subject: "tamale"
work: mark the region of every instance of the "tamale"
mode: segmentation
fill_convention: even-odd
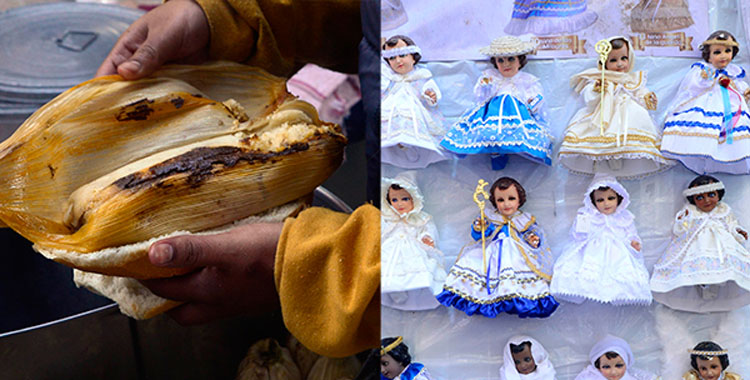
[[[84,258],[103,250],[134,244],[177,231],[197,232],[216,228],[297,199],[310,193],[340,165],[346,140],[338,126],[320,121],[314,107],[287,94],[284,80],[252,67],[225,62],[199,66],[168,66],[143,80],[127,81],[118,76],[107,76],[85,82],[61,94],[36,112],[10,137],[0,144],[0,221],[33,242],[35,250],[78,269],[112,275],[141,278],[164,277],[178,272],[146,265],[145,252],[125,262]]]

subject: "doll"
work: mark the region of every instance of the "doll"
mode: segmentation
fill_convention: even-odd
[[[631,17],[630,27],[633,32],[648,33],[654,33],[682,29],[694,24],[688,5],[687,0],[662,0],[658,1],[650,0],[640,0],[640,3],[635,6],[631,11]]]
[[[628,211],[629,195],[625,188],[612,177],[608,175],[598,174],[590,184],[583,199],[584,206],[579,209],[570,233],[571,240],[555,263],[550,290],[555,299],[578,303],[586,299],[618,305],[629,304],[637,304],[646,305],[651,303],[652,298],[649,286],[649,275],[644,263],[641,251],[641,241],[636,230],[633,214]]]
[[[500,380],[555,380],[555,370],[544,347],[536,340],[528,336],[519,335],[510,338],[504,348],[503,365],[500,369]]]
[[[394,338],[383,338],[381,341],[380,358],[381,379],[406,380],[431,380],[432,378],[422,363],[411,362],[411,357],[408,351],[408,347],[403,343],[403,338],[399,336]]]
[[[521,317],[536,317],[543,318],[549,316],[559,305],[549,293],[548,285],[552,266],[551,254],[542,229],[537,225],[534,217],[519,210],[526,200],[525,189],[515,180],[508,177],[501,177],[491,187],[488,198],[494,209],[486,212],[486,219],[478,218],[471,224],[471,236],[477,242],[464,247],[449,272],[442,292],[437,297],[443,305],[452,306],[470,315],[477,313],[492,318],[503,312],[517,314]],[[483,250],[482,230],[485,236],[484,243],[487,249]]]
[[[409,37],[398,35],[387,40],[383,45],[382,54],[387,65],[381,65],[381,162],[405,168],[423,168],[431,163],[446,159],[437,144],[445,132],[442,125],[442,118],[436,108],[441,97],[441,93],[429,69],[414,66],[421,60],[420,50]]]
[[[750,303],[750,253],[744,246],[749,235],[738,223],[729,206],[721,201],[725,193],[724,184],[714,177],[703,175],[694,179],[683,193],[688,202],[676,215],[673,227],[673,238],[665,252],[655,264],[650,283],[654,299],[674,309],[697,312],[728,311]]]
[[[572,33],[586,28],[595,22],[598,17],[593,11],[587,11],[587,0],[572,0],[563,2],[552,0],[521,0],[513,2],[514,6],[510,21],[504,30],[506,34],[519,35],[530,33],[537,35],[544,35]]]
[[[515,37],[505,36],[493,40],[490,46],[480,49],[480,53],[491,57],[492,68],[484,71],[474,87],[474,92],[477,101],[476,105],[466,111],[451,128],[442,140],[441,145],[448,150],[460,155],[473,154],[492,154],[492,169],[499,170],[504,168],[508,159],[507,154],[516,154],[538,163],[551,165],[552,138],[544,116],[544,100],[541,83],[534,75],[519,71],[526,64],[526,55],[534,50],[534,44],[522,41]]]
[[[737,174],[750,174],[750,116],[748,112],[747,99],[750,95],[750,88],[745,81],[746,73],[744,69],[730,62],[740,49],[735,37],[725,31],[715,31],[700,45],[705,62],[696,62],[682,81],[673,104],[669,107],[665,121],[661,149],[664,156],[679,160],[689,169],[700,174],[718,172]]]
[[[621,338],[610,335],[608,335],[593,346],[589,354],[589,358],[590,364],[581,372],[575,378],[575,380],[654,380],[659,378],[653,374],[633,367],[634,361],[633,354],[627,342]]]
[[[712,341],[704,341],[697,344],[692,350],[687,350],[690,354],[690,362],[692,369],[683,375],[683,380],[741,380],[741,376],[735,373],[725,371],[729,364],[728,352]]]
[[[423,310],[432,309],[440,305],[435,297],[441,290],[446,277],[446,272],[442,264],[443,254],[436,248],[437,230],[431,216],[423,211],[423,198],[410,173],[402,173],[393,179],[384,178],[382,182],[383,190],[381,229],[382,242],[381,251],[381,304],[403,310]]]
[[[584,174],[594,174],[598,172],[605,172],[621,178],[639,177],[663,170],[674,164],[672,160],[666,160],[659,151],[660,136],[647,110],[656,110],[657,100],[655,94],[646,88],[646,74],[641,71],[632,72],[635,56],[628,40],[624,37],[616,36],[608,39],[612,47],[605,64],[604,77],[604,86],[601,82],[602,74],[601,62],[598,68],[592,68],[574,75],[569,82],[581,96],[586,104],[573,117],[564,134],[564,139],[559,151],[560,163],[571,171]]]

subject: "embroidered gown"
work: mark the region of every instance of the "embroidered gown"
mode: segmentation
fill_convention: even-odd
[[[438,145],[445,132],[442,124],[443,120],[436,107],[441,97],[440,91],[432,77],[431,72],[425,68],[417,68],[405,74],[398,74],[386,65],[381,65],[381,161],[390,164],[404,168],[423,168],[432,163],[447,159]],[[423,93],[429,89],[435,92],[438,101],[434,101]]]
[[[594,12],[587,10],[587,0],[571,0],[562,2],[555,0],[517,0],[513,2],[514,6],[510,21],[504,30],[507,34],[514,35],[528,34],[543,35],[571,33],[586,28],[595,22],[598,17]]]
[[[668,168],[676,162],[664,158],[660,151],[661,136],[647,110],[646,97],[651,93],[646,86],[646,75],[643,71],[632,72],[635,57],[628,43],[630,71],[625,73],[605,70],[605,85],[603,101],[601,93],[594,91],[594,83],[601,78],[602,71],[596,67],[574,75],[569,82],[578,94],[579,92],[586,105],[575,113],[564,133],[564,138],[559,151],[560,163],[573,172],[583,174],[607,173],[620,178],[636,178],[655,173]],[[611,160],[618,160],[618,163],[612,163]],[[603,125],[600,123],[603,116]]]
[[[443,290],[437,297],[443,305],[455,307],[468,315],[479,314],[492,318],[501,313],[518,314],[520,318],[535,317],[544,318],[553,313],[559,304],[550,294],[548,285],[552,266],[551,253],[542,229],[537,225],[534,217],[519,210],[510,219],[494,210],[486,213],[489,224],[485,232],[486,240],[486,261],[483,259],[481,229],[476,223],[471,225],[471,235],[476,242],[464,247],[448,274]],[[532,233],[540,238],[539,248],[534,248],[525,241]]]
[[[610,176],[597,176],[589,186],[584,197],[584,206],[580,208],[570,232],[571,240],[555,263],[551,285],[551,293],[556,299],[576,303],[590,300],[617,305],[634,304],[646,305],[651,303],[652,299],[649,283],[649,275],[644,263],[642,254],[631,246],[631,241],[641,242],[636,230],[633,214],[628,211],[629,195],[623,186]],[[605,185],[623,197],[614,214],[606,215],[598,211],[589,196],[591,192]]]
[[[404,371],[392,380],[433,380],[426,368],[421,363],[411,362],[404,370]],[[389,380],[381,374],[380,379],[383,380]]]
[[[719,172],[735,174],[750,174],[750,117],[747,104],[742,94],[748,89],[745,70],[731,62],[725,69],[715,70],[712,65],[704,62],[697,62],[692,65],[690,70],[681,83],[677,96],[665,120],[661,150],[665,157],[678,159],[689,169],[700,174]],[[722,74],[732,79],[729,89],[723,87],[717,81]]]
[[[507,154],[516,154],[538,163],[551,165],[552,138],[544,116],[544,100],[541,83],[535,76],[520,71],[511,78],[505,78],[495,68],[484,71],[473,89],[478,103],[465,112],[446,134],[441,143],[444,148],[459,155],[474,154],[493,154],[492,167],[496,170],[503,169],[507,162]]]
[[[423,197],[413,181],[402,176],[398,176],[394,179],[384,179],[384,197],[381,201],[382,214],[381,223],[381,303],[386,306],[403,310],[424,310],[433,309],[440,306],[435,297],[441,290],[446,277],[446,272],[443,266],[443,254],[439,250],[424,243],[421,238],[428,236],[437,244],[437,230],[431,216],[423,211]],[[387,189],[392,183],[396,183],[409,192],[414,203],[414,209],[402,216],[386,201]]]
[[[737,230],[747,231],[740,227],[729,206],[725,202],[720,202],[708,213],[702,211],[692,204],[687,204],[676,215],[673,227],[673,239],[662,256],[655,264],[650,282],[654,299],[674,309],[697,312],[727,311],[750,304],[750,252],[745,248],[746,240]]]

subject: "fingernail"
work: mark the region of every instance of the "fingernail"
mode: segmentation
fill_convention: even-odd
[[[173,249],[171,245],[165,244],[160,244],[155,246],[152,250],[151,256],[155,264],[166,264],[170,262],[173,258]]]
[[[122,63],[120,66],[123,70],[128,71],[132,73],[136,73],[140,71],[141,67],[141,63],[138,61],[133,60]]]

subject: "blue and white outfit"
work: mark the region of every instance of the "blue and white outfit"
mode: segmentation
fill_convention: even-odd
[[[649,285],[649,274],[644,263],[643,255],[631,246],[632,241],[641,242],[635,227],[634,215],[626,209],[630,203],[628,191],[613,177],[608,175],[597,175],[588,187],[584,196],[584,206],[579,209],[570,233],[571,240],[555,263],[550,290],[555,299],[581,304],[584,300],[590,300],[617,305],[635,304],[646,305],[651,303],[652,297]],[[601,187],[608,187],[621,196],[622,200],[613,214],[608,215],[601,213],[592,202],[589,194]]]
[[[429,70],[425,68],[417,68],[405,74],[395,73],[388,65],[383,65],[381,72],[381,162],[412,169],[425,167],[432,163],[447,159],[438,145],[445,132],[443,125],[443,118],[437,110],[437,104],[441,97],[441,93]],[[429,90],[433,91],[436,96],[435,102],[424,93]]]
[[[730,63],[725,69],[715,70],[713,66],[704,62],[697,62],[692,65],[689,72],[680,85],[677,96],[665,120],[661,150],[664,156],[679,160],[689,169],[700,174],[718,172],[737,174],[750,174],[750,116],[747,103],[743,95],[749,87],[745,81],[747,73],[741,67]],[[719,84],[719,79],[722,75],[732,79],[727,89]]]
[[[598,17],[596,13],[587,10],[587,0],[570,0],[562,2],[558,0],[515,0],[513,12],[510,21],[504,30],[506,34],[515,35],[529,34],[541,35],[562,34],[575,32],[586,28],[595,22]]]
[[[432,380],[432,378],[422,363],[411,362],[410,364],[406,366],[402,373],[395,377],[393,380]],[[390,380],[381,374],[381,380]]]
[[[436,297],[443,305],[452,306],[470,315],[478,313],[492,319],[501,313],[517,314],[521,317],[547,317],[555,311],[559,304],[550,294],[548,284],[551,278],[552,258],[543,230],[537,225],[534,217],[521,211],[517,212],[509,218],[493,210],[485,214],[489,224],[485,232],[486,242],[486,250],[483,254],[481,231],[478,222],[471,225],[471,235],[476,242],[464,248],[449,272],[442,292]],[[532,234],[539,237],[539,247],[533,248],[527,241]]]
[[[460,155],[473,154],[494,154],[492,161],[492,169],[499,170],[504,168],[508,160],[507,154],[516,154],[540,164],[551,165],[552,138],[544,116],[544,98],[541,84],[536,76],[520,71],[511,78],[503,77],[497,69],[493,68],[484,71],[474,87],[477,105],[465,112],[446,134],[441,144],[446,149]]]

